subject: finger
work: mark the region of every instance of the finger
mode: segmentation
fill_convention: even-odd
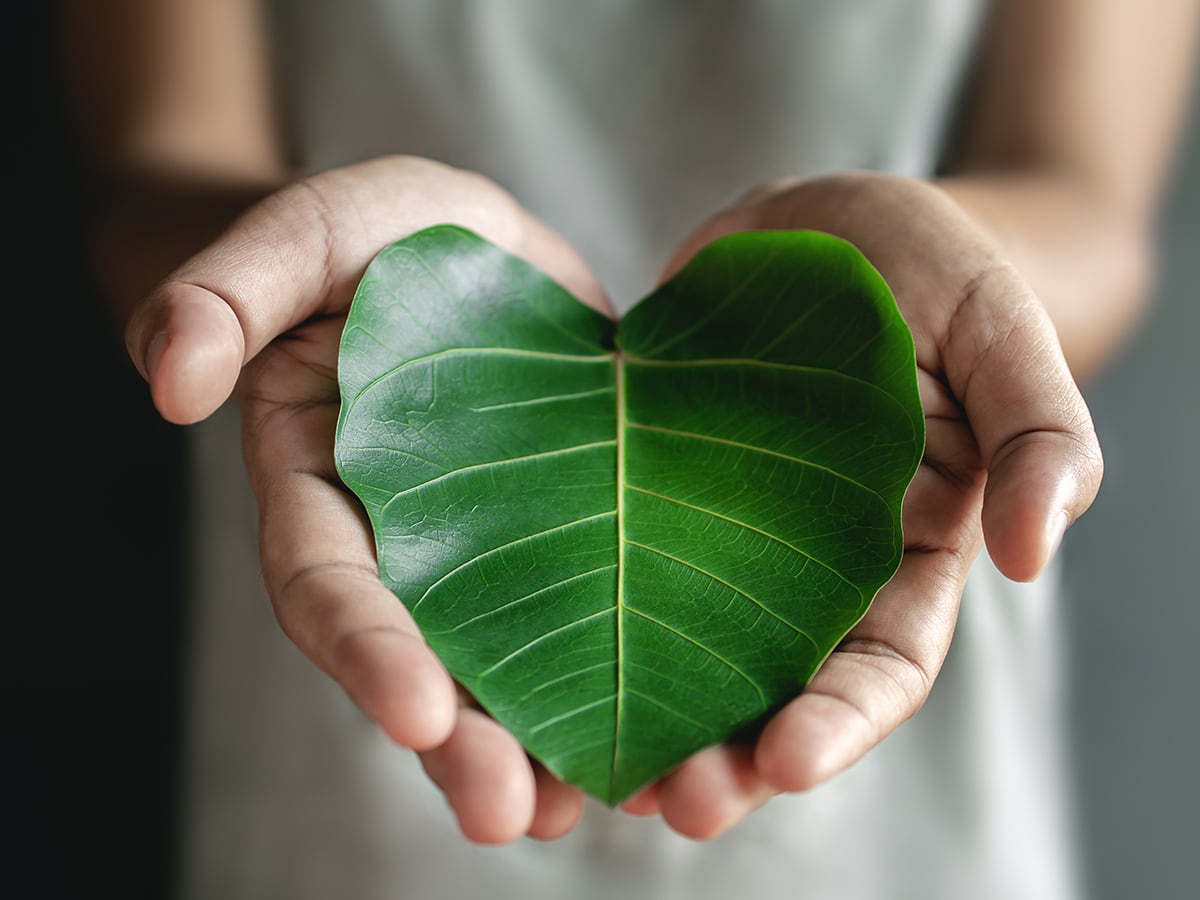
[[[510,733],[488,716],[474,709],[463,709],[458,717],[456,727],[448,740],[437,748],[421,754],[421,761],[427,774],[444,793],[464,836],[472,842],[490,845],[508,843],[526,834],[534,823],[536,784],[533,771],[523,748]]]
[[[283,631],[311,661],[338,682],[354,702],[398,744],[418,750],[436,746],[447,738],[454,724],[457,706],[454,682],[422,637],[406,608],[379,580],[372,545],[357,514],[341,490],[320,476],[290,471],[265,484],[261,493],[263,569],[276,617]]]
[[[125,338],[134,365],[150,380],[156,406],[173,421],[187,423],[204,418],[231,396],[240,367],[271,341],[313,315],[344,311],[367,264],[386,244],[427,226],[449,221],[467,227],[546,272],[582,301],[611,316],[611,302],[581,258],[562,237],[523,210],[506,192],[485,178],[427,160],[391,157],[371,161],[318,175],[287,187],[250,208],[215,241],[168,276],[130,319]]]
[[[949,647],[970,556],[945,551],[909,552],[893,581],[882,589],[861,622],[818,671],[805,691],[781,710],[766,726],[755,749],[755,765],[763,781],[779,791],[793,792],[811,789],[852,765],[921,708]]]
[[[1092,503],[1098,491],[1103,466],[1098,445],[1075,432],[1045,430],[1016,435],[1000,448],[992,465],[983,516],[983,527],[991,557],[1001,571],[1014,580],[1030,581],[1036,578],[1055,555],[1068,528]]]
[[[335,475],[332,443],[337,406],[300,407],[276,406],[252,397],[245,400],[245,461],[259,507],[259,545],[265,583],[280,627],[310,660],[341,684],[356,704],[396,742],[416,750],[434,746],[446,739],[454,723],[457,705],[454,682],[425,642],[405,606],[380,582],[370,526],[360,505],[353,502]]]
[[[989,552],[998,569],[1013,580],[1026,581],[1036,578],[1055,553],[1066,527],[1088,508],[1096,496],[1103,473],[1102,456],[1089,411],[1064,358],[1048,316],[1025,283],[1007,265],[990,268],[967,288],[953,317],[942,352],[949,383],[966,410],[989,474],[983,513],[983,528]]]
[[[661,781],[656,781],[636,792],[619,806],[626,813],[637,816],[647,816],[657,814],[660,809],[659,799],[661,790]]]
[[[332,443],[337,406],[287,405],[252,395],[245,399],[246,461],[260,509],[260,546],[265,580],[281,627],[305,654],[340,683],[369,716],[399,743],[420,750],[427,773],[443,790],[466,838],[481,843],[504,843],[525,833],[533,820],[535,782],[523,749],[509,733],[476,709],[459,705],[457,687],[424,641],[406,608],[378,579],[371,528],[360,505],[353,503],[334,474]]]
[[[559,780],[542,765],[533,763],[536,797],[533,819],[528,831],[530,837],[541,840],[553,840],[568,834],[579,822],[584,810],[584,796],[580,790]]]
[[[822,666],[804,692],[767,723],[755,750],[755,761],[763,781],[782,791],[808,790],[855,763],[921,707],[948,651],[968,570],[978,554],[982,542],[978,521],[984,475],[971,433],[959,416],[928,418],[926,455],[905,495],[903,512],[905,555],[896,576],[879,591],[862,620]]]
[[[704,750],[692,756],[664,779],[659,794],[660,811],[664,820],[672,829],[685,836],[697,840],[710,840],[725,832],[748,814],[766,803],[777,791],[763,780],[756,770],[753,752],[749,747],[721,744]]]

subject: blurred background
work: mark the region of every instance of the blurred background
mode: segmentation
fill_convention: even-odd
[[[1180,898],[1196,896],[1200,834],[1200,709],[1194,692],[1199,670],[1195,639],[1200,632],[1200,576],[1192,567],[1200,558],[1200,200],[1200,80],[1194,82],[1190,122],[1162,217],[1160,280],[1148,318],[1121,356],[1088,390],[1087,395],[1105,453],[1106,476],[1096,503],[1071,531],[1063,549],[1068,588],[1068,618],[1073,625],[1070,666],[1075,747],[1094,900],[1137,897]]]
[[[22,840],[10,851],[29,868],[37,898],[89,896],[114,891],[124,898],[167,898],[173,873],[183,640],[188,598],[182,566],[182,474],[186,465],[184,431],[158,421],[82,266],[83,207],[69,134],[62,119],[51,35],[55,4],[27,3],[5,29],[9,60],[27,60],[10,86],[9,130],[17,162],[4,185],[9,202],[9,336],[16,360],[9,426],[10,491],[17,501],[9,530],[18,536],[8,555],[15,576],[6,592],[9,708],[10,791]],[[1088,394],[1106,453],[1107,475],[1099,499],[1064,542],[1072,641],[1068,648],[1076,767],[1093,900],[1193,898],[1200,822],[1200,716],[1195,699],[1196,635],[1200,633],[1200,581],[1192,570],[1200,537],[1200,347],[1200,89],[1162,221],[1161,280],[1142,330]]]

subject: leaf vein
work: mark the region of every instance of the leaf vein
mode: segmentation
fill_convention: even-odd
[[[627,426],[644,430],[725,445],[768,455],[827,473],[854,486],[872,494],[886,504],[886,500],[874,489],[841,472],[815,462],[767,448],[723,438],[675,429],[632,422],[627,422]]]
[[[760,699],[761,704],[765,707],[767,703],[766,697],[760,685],[739,667],[703,643],[680,631],[676,628],[635,608],[629,607],[629,612],[675,635],[682,640],[696,647],[718,661],[741,677],[754,688]]]
[[[426,632],[439,634],[454,633],[476,622],[532,599],[552,590],[603,571],[617,568],[615,563],[578,573],[544,586],[532,592],[504,603],[499,606],[492,608],[459,623],[447,631],[443,632]]]
[[[514,286],[514,290],[525,302],[535,312],[549,325],[557,331],[575,342],[594,352],[599,349],[591,339],[577,334],[564,327],[559,319],[554,316],[549,315],[542,305],[534,301],[526,289],[522,286]]]
[[[533,735],[564,720],[572,718],[598,706],[605,704],[615,699],[614,695],[608,695],[582,705],[571,710],[557,715],[529,729],[529,735]]]
[[[638,698],[664,711],[681,720],[690,724],[699,730],[709,735],[715,734],[711,726],[706,725],[651,697],[633,689],[627,689],[629,694]]]
[[[738,299],[760,273],[765,270],[777,254],[774,249],[766,254],[758,265],[742,279],[741,283],[724,297],[721,302],[714,304],[706,314],[697,318],[691,327],[679,330],[671,337],[654,347],[644,351],[648,356],[662,351],[678,343],[701,329]]]
[[[741,357],[667,360],[652,359],[626,355],[627,363],[650,367],[756,367],[801,373],[828,375],[856,384],[874,393],[885,397],[897,407],[911,424],[912,420],[908,409],[901,399],[883,387],[862,378],[831,368]],[[916,436],[916,427],[913,425],[912,437]]]
[[[656,554],[680,564],[695,571],[724,586],[730,590],[743,597],[772,617],[808,641],[819,655],[821,652],[814,639],[803,629],[774,612],[762,602],[711,572],[695,564],[653,547],[633,541],[626,541],[631,545]],[[643,617],[649,618],[642,613]]]
[[[488,461],[469,465],[447,471],[416,485],[411,486],[393,495],[381,508],[381,515],[386,513],[388,509],[395,501],[408,494],[453,476],[472,471],[491,469],[495,467],[537,459],[542,459],[577,451],[615,444],[615,439],[604,440],[520,456]]]
[[[589,356],[505,347],[453,347],[439,350],[417,357],[407,359],[383,372],[365,385],[350,405],[352,406],[371,389],[409,367],[435,361],[441,358],[471,355],[489,355],[512,356],[575,363],[611,363],[615,355],[611,353]]]
[[[629,489],[712,516],[761,535],[788,548],[825,569],[859,593],[859,588],[846,576],[831,566],[791,543],[771,533],[734,518],[722,514],[712,510],[630,484],[625,484]]]
[[[833,368],[744,357],[726,357],[665,360],[628,356],[627,361],[632,364],[653,367],[676,367],[680,368],[693,367],[757,367],[795,372],[837,376],[891,397],[893,396],[877,384]]]
[[[608,615],[615,611],[611,608],[607,608],[573,620],[541,634],[512,651],[479,673],[476,680],[481,681],[498,669],[509,663],[539,644],[555,636],[601,616]]]
[[[616,515],[615,509],[606,511],[566,522],[541,531],[522,536],[481,553],[471,557],[448,571],[431,584],[422,595],[410,608],[410,612],[414,612],[430,595],[436,588],[461,570],[487,557],[507,549],[549,534],[567,529],[576,525],[606,517]]]
[[[813,315],[825,304],[846,292],[846,288],[836,288],[827,292],[819,299],[812,301],[805,312],[801,315],[796,317],[768,343],[759,349],[758,356],[764,356],[789,337],[806,321]],[[787,284],[788,288],[795,281],[794,277]]]
[[[568,400],[580,399],[614,392],[615,388],[610,386],[573,393],[528,399],[496,404],[480,407],[469,407],[471,412],[483,412],[529,406]]]
[[[536,694],[548,689],[560,683],[602,668],[615,668],[615,663],[611,661],[606,661],[578,669],[541,683],[523,695],[515,702],[516,707],[522,705]]]

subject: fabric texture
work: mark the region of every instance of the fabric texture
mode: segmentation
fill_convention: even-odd
[[[255,512],[239,456],[236,409],[229,407],[195,429],[196,590],[183,878],[183,900],[442,898],[758,898],[1073,900],[1077,896],[1070,798],[1064,774],[1055,570],[1029,586],[1008,582],[982,557],[972,570],[951,655],[924,709],[850,771],[808,794],[777,798],[714,842],[692,842],[673,833],[657,818],[633,818],[589,801],[582,825],[563,840],[483,848],[467,843],[413,754],[396,748],[279,631],[262,588],[256,553]],[[755,184],[780,176],[871,167],[920,177],[931,174],[982,15],[982,5],[952,0],[564,4],[547,0],[422,3],[348,0],[278,4],[277,28],[289,126],[304,164],[314,171],[393,151],[427,156],[488,174],[578,246],[622,312],[648,291],[675,245],[700,221]]]

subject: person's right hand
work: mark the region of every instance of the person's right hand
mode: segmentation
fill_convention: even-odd
[[[132,361],[149,383],[154,403],[164,419],[186,425],[206,418],[236,393],[241,405],[244,457],[258,505],[263,578],[280,626],[290,639],[399,745],[419,751],[425,769],[446,795],[468,840],[498,844],[525,835],[550,839],[571,830],[582,810],[582,794],[532,764],[515,738],[458,694],[451,678],[425,642],[407,610],[379,580],[372,531],[362,508],[337,476],[333,453],[339,398],[335,367],[345,312],[369,261],[388,243],[427,226],[449,222],[469,228],[548,273],[579,299],[611,316],[606,296],[582,259],[562,238],[519,206],[510,195],[482,176],[412,157],[387,157],[316,175],[287,187],[248,210],[211,245],[176,269],[136,308],[126,331]]]

